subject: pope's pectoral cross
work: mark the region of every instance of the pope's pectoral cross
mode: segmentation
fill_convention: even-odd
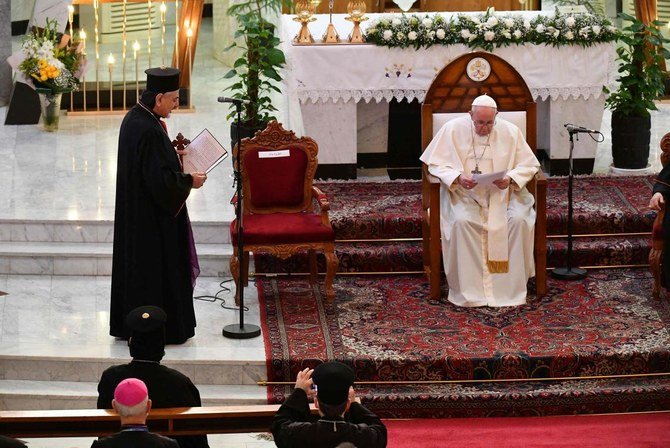
[[[171,142],[173,146],[176,150],[183,150],[190,144],[190,140],[185,138],[181,133],[178,133],[176,139]]]
[[[471,174],[481,174],[481,172],[478,167],[477,165],[474,170],[471,171]]]

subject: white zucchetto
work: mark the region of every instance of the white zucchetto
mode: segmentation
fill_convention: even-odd
[[[477,96],[472,103],[472,106],[487,107],[489,107],[497,109],[497,105],[494,99],[488,95],[484,94],[484,95]]]

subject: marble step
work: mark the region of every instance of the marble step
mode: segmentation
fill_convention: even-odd
[[[0,380],[0,408],[7,410],[37,410],[60,409],[95,409],[97,400],[97,382],[38,381],[14,380]],[[250,385],[197,385],[204,406],[247,405],[267,404],[267,392],[265,387]]]
[[[6,220],[0,220],[0,241],[9,242],[57,242],[90,243],[108,243],[113,241],[113,221],[68,221],[46,220],[42,221],[36,220]],[[201,243],[221,244],[230,242],[229,226],[231,222],[222,221],[218,222],[192,222],[195,241]]]
[[[42,242],[30,241],[24,242],[0,241],[0,274],[64,275],[73,275],[104,276],[111,275],[113,249],[111,242],[56,242],[50,241]],[[232,245],[225,243],[196,243],[201,275],[214,277],[229,276],[229,260],[232,254]]]
[[[106,349],[96,345],[85,347],[58,347],[54,344],[25,344],[14,350],[3,344],[0,348],[0,379],[51,382],[98,382],[104,370],[110,366],[129,362],[128,350],[124,341]],[[197,385],[255,385],[258,381],[267,379],[266,360],[262,349],[251,347],[234,347],[200,348],[194,356],[193,348],[168,346],[163,364],[184,373]],[[188,355],[188,359],[183,358]]]

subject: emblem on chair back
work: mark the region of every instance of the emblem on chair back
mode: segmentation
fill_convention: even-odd
[[[262,214],[281,212],[293,213],[312,209],[311,194],[313,179],[318,162],[317,160],[318,146],[314,140],[308,137],[297,138],[293,132],[285,130],[280,123],[273,121],[253,138],[243,140],[240,160],[242,165],[244,202],[244,212]]]

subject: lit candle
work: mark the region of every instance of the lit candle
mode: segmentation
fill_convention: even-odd
[[[140,49],[140,45],[138,41],[137,40],[133,43],[133,47],[135,66],[136,90],[136,101],[139,102],[139,87],[138,66],[138,53]]]
[[[179,69],[179,25],[180,21],[179,8],[179,0],[175,0],[175,68]]]
[[[148,38],[147,45],[148,63],[150,68],[152,64],[151,61],[151,43],[152,21],[151,19],[152,15],[152,1],[148,0]]]
[[[83,94],[83,110],[86,111],[87,107],[86,101],[87,102],[86,94],[85,73],[83,73],[81,82]],[[86,37],[86,33],[84,29],[80,29],[79,36],[82,43],[82,51],[81,51],[84,56],[86,55],[85,49]]]
[[[100,111],[100,97],[99,74],[99,61],[100,57],[99,48],[99,16],[98,12],[99,8],[99,0],[93,0],[94,4],[94,9],[95,25],[94,29],[95,45],[95,72],[96,94],[96,110]]]
[[[161,48],[162,62],[162,66],[165,66],[165,29],[166,23],[165,25],[166,15],[166,6],[164,2],[161,2],[160,9],[161,31]]]
[[[115,61],[115,59],[112,53],[110,53],[107,59],[109,70],[109,85],[110,111],[114,110],[113,109],[113,84],[112,80],[113,68]]]
[[[73,33],[73,21],[74,11],[74,7],[73,5],[69,5],[67,6],[68,12],[68,18],[70,30],[70,37],[72,40],[74,36]]]
[[[188,108],[191,109],[192,103],[191,104],[192,90],[192,81],[191,83],[192,66],[191,40],[193,33],[192,28],[188,27],[186,32],[187,40],[188,64],[189,85],[188,102]]]

